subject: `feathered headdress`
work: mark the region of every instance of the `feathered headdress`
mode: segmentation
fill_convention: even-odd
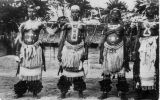
[[[35,4],[29,4],[28,7],[28,11],[38,11],[40,8],[40,6],[36,6]]]

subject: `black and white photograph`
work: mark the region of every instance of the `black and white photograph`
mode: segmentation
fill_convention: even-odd
[[[160,91],[159,86],[160,81],[159,68],[159,0],[0,0],[0,100],[159,100]]]

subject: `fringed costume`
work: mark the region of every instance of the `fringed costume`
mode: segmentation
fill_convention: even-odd
[[[138,95],[139,98],[143,98],[148,93],[153,95],[153,99],[156,100],[158,99],[159,91],[159,22],[155,20],[155,12],[153,12],[157,9],[152,5],[148,5],[150,6],[146,6],[145,12],[145,16],[141,18],[144,18],[140,20],[139,20],[138,24],[133,26],[134,29],[136,26],[137,36],[137,44],[139,45],[135,45],[136,50],[135,54],[136,52],[135,66],[134,66],[136,70],[135,71],[135,87],[137,91]]]
[[[62,76],[61,76],[59,81],[57,85],[59,89],[60,89],[62,94],[61,93],[61,98],[64,98],[66,93],[67,93],[70,88],[70,87],[73,83],[74,87],[74,91],[75,90],[79,92],[79,97],[83,97],[83,92],[86,88],[86,84],[84,81],[85,72],[84,71],[83,64],[84,60],[87,60],[88,54],[87,46],[85,42],[85,38],[86,32],[85,34],[84,24],[78,21],[75,21],[71,23],[67,23],[64,27],[64,33],[63,33],[59,48],[58,56],[58,59],[60,61],[60,65],[62,68],[64,70],[60,72],[62,72]],[[61,53],[61,56],[59,56],[60,55]]]
[[[121,15],[119,10],[117,9],[115,9],[111,10],[111,17],[113,12],[113,15],[120,15],[117,18],[114,16],[115,17],[108,22],[110,23],[107,23],[102,32],[102,38],[100,44],[100,58],[99,60],[102,65],[103,69],[103,74],[102,72],[103,79],[104,80],[100,81],[101,91],[104,93],[98,98],[103,99],[107,98],[107,93],[111,91],[111,83],[112,85],[111,77],[115,78],[115,76],[117,76],[118,82],[116,85],[118,93],[122,92],[123,93],[125,94],[129,89],[127,81],[125,77],[125,73],[127,68],[128,68],[128,63],[129,63],[127,59],[128,57],[128,52],[125,41],[125,33],[124,26],[119,18],[121,18]]]
[[[17,56],[19,56],[20,60],[17,72],[17,75],[20,81],[16,84],[14,86],[14,90],[16,95],[21,96],[27,91],[31,92],[34,94],[32,95],[37,95],[42,89],[43,88],[42,83],[42,72],[45,68],[45,63],[43,51],[41,45],[40,45],[42,41],[41,40],[39,36],[42,28],[43,24],[38,21],[29,21],[31,20],[27,21],[20,26],[20,32],[19,36],[17,40]]]
[[[156,43],[158,36],[150,36],[152,37],[141,38],[139,39],[140,45],[139,52],[140,56],[139,54],[140,60],[140,76],[141,84],[140,82],[142,90],[154,90],[156,88],[155,86],[156,82],[155,84],[156,81],[155,79],[156,77],[156,73],[155,69],[156,71],[155,65],[157,54],[156,49],[157,51],[157,41]]]
[[[82,56],[84,53],[85,52],[84,47],[84,42],[79,43],[81,44],[76,45],[72,45],[66,41],[63,48],[62,53],[62,62],[63,72],[58,84],[59,90],[64,89],[64,88],[67,84],[68,86],[65,91],[67,92],[69,88],[72,84],[73,82],[74,86],[74,90],[78,91],[82,91],[86,89],[86,85],[84,81],[83,80],[84,75],[83,62],[81,60]],[[62,84],[64,83],[65,85],[60,85],[62,82]]]
[[[118,72],[122,69],[122,67],[124,56],[124,52],[123,41],[121,42],[115,46],[113,44],[113,46],[108,44],[106,41],[104,44],[104,48],[103,57],[104,55],[103,69],[104,73],[107,73],[114,74]]]
[[[104,80],[100,81],[101,86],[102,86],[101,89],[103,86],[103,90],[105,92],[107,92],[111,91],[111,87],[110,84],[112,83],[110,78],[111,78],[111,74],[114,77],[117,73],[118,79],[118,84],[116,86],[118,91],[127,92],[129,91],[128,86],[127,79],[126,81],[125,75],[124,62],[125,64],[124,60],[125,56],[124,58],[124,43],[122,40],[120,43],[115,46],[116,45],[109,45],[106,41],[104,44],[104,49],[103,53],[104,59],[102,67],[103,65],[103,72],[102,76],[104,77]],[[106,90],[104,90],[105,89],[104,87],[106,87]],[[101,85],[103,84],[107,84],[105,85]]]
[[[81,60],[82,56],[84,53],[85,52],[84,47],[84,42],[79,43],[81,44],[76,45],[72,45],[66,41],[62,51],[62,66],[66,66],[63,68],[65,69],[63,73],[65,76],[70,77],[79,77],[84,76],[82,69],[82,64]],[[75,76],[73,72],[70,76],[70,73],[68,71],[78,72],[79,73],[75,73]]]
[[[158,39],[159,27],[159,23],[154,21],[153,19],[147,20],[149,19],[145,19],[143,22],[139,22],[138,28],[141,30],[137,30],[140,36],[138,40],[139,45],[137,49],[137,53],[138,55],[136,60],[134,61],[139,63],[134,67],[137,67],[139,71],[136,74],[137,77],[136,82],[136,89],[144,91],[153,90],[157,90],[158,84],[157,86],[158,82],[157,83],[158,73],[160,72],[156,71],[159,69],[159,48],[158,43],[159,43]]]
[[[41,80],[42,74],[42,66],[43,68],[42,61],[42,48],[39,46],[32,45],[28,45],[22,44],[21,51],[20,49],[21,54],[20,55],[20,59],[22,59],[21,63],[20,64],[21,68],[20,66],[20,73],[18,74],[19,78],[19,79],[23,80],[32,81],[37,80]]]

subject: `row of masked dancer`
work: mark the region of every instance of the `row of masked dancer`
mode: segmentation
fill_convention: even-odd
[[[83,62],[88,59],[88,48],[89,46],[86,40],[87,34],[86,26],[80,19],[79,15],[80,7],[76,5],[71,7],[71,20],[64,25],[61,29],[62,33],[60,40],[57,58],[60,63],[60,71],[61,75],[59,81],[57,82],[57,86],[61,93],[60,98],[66,98],[66,94],[72,85],[73,89],[78,92],[80,98],[84,97],[83,91],[86,89],[86,84],[84,80],[84,73]],[[17,97],[22,97],[27,91],[32,92],[34,97],[37,97],[37,94],[40,93],[43,87],[42,82],[42,71],[45,71],[45,62],[43,48],[42,49],[43,39],[40,35],[43,29],[43,33],[47,33],[45,25],[40,21],[36,19],[35,14],[35,10],[36,10],[34,6],[30,6],[28,9],[28,15],[29,19],[20,25],[19,30],[19,36],[18,36],[16,53],[17,57],[18,65],[17,75],[20,81],[14,85],[14,90]],[[102,99],[107,98],[107,94],[111,91],[112,87],[112,76],[117,76],[118,81],[116,86],[118,93],[125,94],[129,91],[129,85],[127,82],[125,73],[129,70],[129,60],[130,62],[129,53],[129,45],[126,36],[126,29],[121,19],[121,11],[116,8],[110,11],[109,19],[105,25],[102,34],[101,42],[99,44],[100,51],[99,62],[103,67],[103,71],[102,75],[103,79],[99,82],[100,84],[100,90],[102,91],[102,95],[98,98]],[[151,15],[148,15],[149,17],[146,16],[147,26],[142,22],[138,25],[140,30],[140,34],[138,39],[139,47],[137,50],[138,55],[135,61],[134,67],[139,66],[139,71],[136,72],[137,77],[136,86],[142,90],[146,87],[149,87],[146,89],[155,89],[155,82],[154,78],[156,70],[157,53],[156,50],[159,48],[157,47],[158,31],[157,26],[150,23],[154,22]],[[152,7],[145,11],[150,14]],[[136,24],[131,27],[133,29],[137,29]]]

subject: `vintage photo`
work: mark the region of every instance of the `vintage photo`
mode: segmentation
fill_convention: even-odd
[[[159,0],[0,0],[0,100],[79,100],[159,100],[159,76]]]

